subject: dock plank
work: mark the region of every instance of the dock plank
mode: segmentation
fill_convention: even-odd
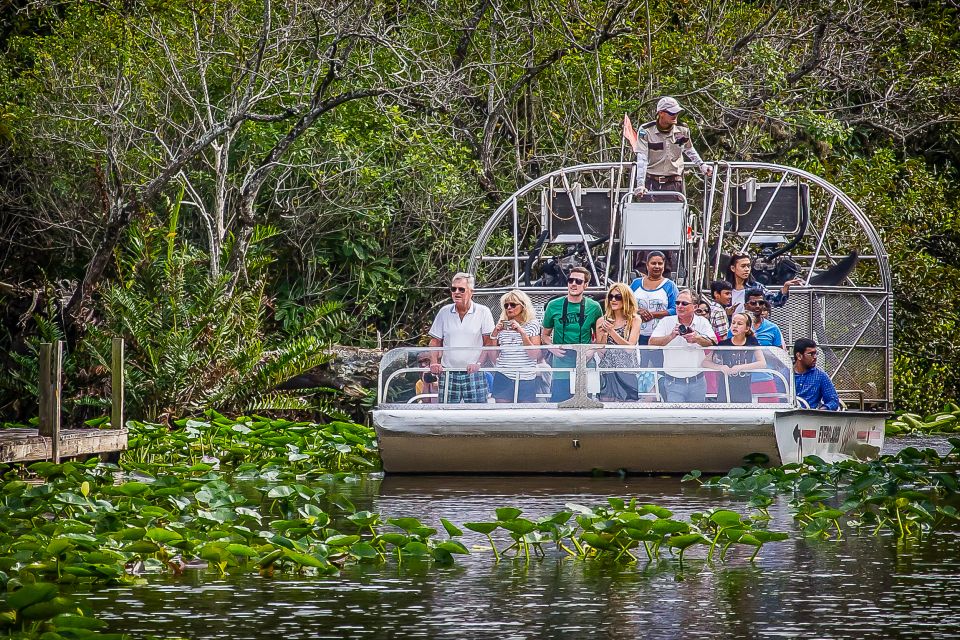
[[[127,446],[128,429],[66,429],[60,431],[59,454],[61,458],[69,458],[125,450]],[[0,462],[24,462],[51,459],[53,455],[53,443],[51,438],[39,435],[38,429],[20,428],[0,429]]]

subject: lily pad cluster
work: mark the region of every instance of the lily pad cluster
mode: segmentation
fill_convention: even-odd
[[[545,545],[552,546],[564,553],[582,559],[608,559],[621,562],[637,562],[644,556],[648,562],[662,559],[661,551],[675,552],[681,571],[685,551],[694,546],[706,547],[708,560],[713,560],[716,549],[720,549],[719,558],[723,560],[728,549],[734,545],[746,545],[755,549],[749,559],[752,563],[763,544],[787,539],[787,534],[765,529],[766,517],[743,517],[734,511],[723,509],[691,514],[689,521],[674,519],[672,510],[653,504],[639,504],[636,499],[608,498],[607,504],[591,507],[571,503],[566,505],[567,509],[535,520],[523,518],[521,509],[510,507],[496,509],[494,521],[465,523],[465,527],[486,536],[497,559],[511,552],[529,561],[532,553],[540,558],[546,555]],[[492,535],[497,529],[505,530],[513,542],[503,550],[498,550]]]
[[[878,535],[886,532],[901,541],[914,541],[935,530],[957,526],[960,520],[956,505],[960,494],[960,438],[950,438],[951,450],[943,456],[932,448],[920,449],[910,447],[870,462],[848,460],[831,464],[815,456],[809,456],[802,462],[775,468],[753,467],[732,469],[726,476],[704,479],[698,470],[685,475],[683,481],[698,481],[705,487],[749,497],[749,504],[764,512],[778,494],[787,494],[796,519],[807,537],[841,538],[848,529]]]
[[[164,466],[191,465],[202,462],[227,465],[276,463],[291,471],[315,472],[342,471],[375,471],[380,465],[375,433],[371,428],[351,422],[336,420],[323,424],[253,416],[229,418],[211,410],[199,417],[174,421],[174,429],[161,424],[130,422],[129,450],[124,453],[122,464],[125,468],[153,469]]]
[[[357,509],[348,498],[323,488],[340,486],[356,472],[378,468],[373,430],[347,422],[315,424],[251,417],[229,419],[210,411],[202,420],[181,420],[173,431],[162,425],[131,423],[132,448],[121,457],[120,466],[96,461],[0,466],[0,588],[0,631],[47,639],[103,636],[102,623],[85,615],[74,600],[61,594],[61,586],[136,582],[148,574],[178,574],[189,568],[219,572],[290,572],[334,574],[347,563],[414,558],[446,563],[467,549],[454,540],[435,540],[436,530],[408,517],[382,523],[380,515]]]
[[[960,432],[960,406],[952,402],[944,403],[941,411],[923,416],[914,413],[904,412],[887,421],[885,431],[886,435],[891,436],[911,434],[919,435],[939,433],[949,433]]]

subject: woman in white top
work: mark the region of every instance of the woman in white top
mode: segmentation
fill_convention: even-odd
[[[528,295],[522,291],[515,289],[501,296],[501,316],[491,335],[492,339],[496,340],[499,347],[496,363],[498,370],[494,375],[492,394],[497,402],[537,402],[537,362],[539,358],[540,326],[536,319],[532,303]]]
[[[647,345],[650,337],[661,318],[676,314],[677,287],[673,281],[664,276],[665,266],[665,255],[659,251],[650,251],[646,258],[646,276],[634,280],[630,286],[636,298],[639,315],[642,321],[638,344]],[[662,352],[655,350],[642,350],[641,355],[641,367],[662,367]]]

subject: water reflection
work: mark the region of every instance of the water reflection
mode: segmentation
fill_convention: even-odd
[[[708,565],[703,555],[690,554],[684,575],[678,576],[673,562],[645,563],[629,566],[566,559],[557,554],[529,564],[510,558],[496,565],[483,537],[469,532],[464,541],[474,552],[446,569],[418,561],[352,567],[337,578],[230,576],[219,578],[195,572],[178,579],[152,579],[148,585],[106,588],[90,595],[90,604],[118,631],[200,639],[325,638],[814,638],[955,638],[960,624],[960,609],[953,606],[960,594],[956,531],[937,534],[912,547],[898,546],[893,539],[849,536],[839,542],[802,539],[793,522],[787,500],[779,499],[771,509],[772,528],[791,532],[788,542],[768,545],[753,566],[746,561],[749,551],[732,552],[725,564]],[[631,497],[664,505],[680,515],[723,505],[746,513],[745,503],[681,483],[678,478],[488,477],[371,477],[358,484],[336,487],[362,509],[378,510],[388,516],[413,515],[437,525],[441,516],[458,523],[491,519],[494,508],[515,505],[531,517],[552,514],[569,502],[596,505],[610,496]]]

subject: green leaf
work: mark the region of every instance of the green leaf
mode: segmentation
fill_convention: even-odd
[[[392,518],[388,519],[388,523],[408,532],[420,527],[423,526],[419,519],[408,517],[403,518]]]
[[[275,499],[280,498],[285,498],[297,493],[292,487],[284,485],[280,485],[272,488],[267,494],[267,498]]]
[[[115,487],[115,491],[128,497],[132,497],[140,495],[149,490],[149,485],[136,481],[129,481]]]
[[[720,509],[712,513],[709,519],[722,527],[735,527],[741,525],[741,516],[737,513],[731,510]]]
[[[57,629],[75,629],[98,630],[106,627],[107,623],[96,618],[72,614],[63,613],[54,617],[51,621]]]
[[[237,543],[231,543],[226,546],[226,551],[231,554],[239,557],[250,558],[258,556],[259,552],[249,546]]]
[[[684,549],[698,543],[709,543],[703,535],[698,533],[687,534],[674,536],[668,539],[668,545],[673,548]]]
[[[405,555],[409,555],[417,557],[425,556],[429,554],[429,549],[426,544],[417,541],[413,541],[402,547],[402,551]]]
[[[44,620],[60,614],[77,611],[77,605],[71,599],[61,596],[57,596],[47,601],[39,602],[30,605],[20,609],[20,616],[25,619],[34,620]]]
[[[147,554],[156,553],[160,548],[156,543],[145,540],[141,540],[128,544],[121,549],[125,552],[139,554]]]
[[[331,536],[324,541],[326,544],[332,547],[340,547],[349,546],[357,542],[361,539],[359,535],[341,535],[340,534]]]
[[[437,549],[442,549],[454,554],[469,554],[469,550],[460,542],[453,540],[448,540],[441,543],[436,546]]]
[[[444,528],[449,536],[453,537],[462,536],[464,532],[454,524],[445,518],[441,518],[441,523]]]
[[[469,522],[464,524],[464,527],[472,531],[486,535],[497,529],[500,525],[496,522]]]
[[[183,539],[183,537],[180,533],[168,529],[158,528],[153,528],[146,531],[145,537],[162,544],[169,544]]]
[[[522,512],[520,509],[509,507],[495,509],[496,516],[498,521],[503,521],[512,520],[520,516]]]
[[[370,559],[379,557],[380,555],[376,549],[368,542],[359,542],[352,545],[349,550],[350,554],[358,558]]]
[[[283,555],[297,565],[318,568],[322,568],[326,566],[326,562],[307,554],[289,550],[285,550]]]
[[[603,550],[611,550],[615,548],[615,546],[612,542],[612,536],[587,532],[582,534],[581,539],[592,547]]]
[[[524,518],[517,518],[511,520],[500,522],[501,527],[518,535],[524,535],[537,529],[537,525],[533,522]]]
[[[409,536],[399,533],[383,533],[378,536],[379,540],[395,546],[404,546],[410,541]]]
[[[53,598],[58,594],[59,590],[55,584],[40,582],[25,585],[7,597],[7,605],[14,609],[19,610],[31,605],[49,600]]]

